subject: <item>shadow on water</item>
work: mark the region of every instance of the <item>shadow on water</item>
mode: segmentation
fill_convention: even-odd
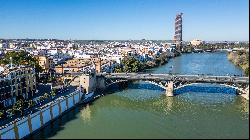
[[[229,94],[235,94],[236,96],[236,89],[235,89],[228,87],[223,86],[219,86],[213,85],[215,86],[208,85],[210,86],[204,85],[206,86],[198,85],[192,85],[184,87],[183,87],[179,89],[176,89],[174,92],[175,95],[177,95],[189,92],[195,92],[210,93],[214,93]]]
[[[139,89],[154,90],[154,91],[157,90],[162,91],[166,90],[158,86],[152,84],[146,83],[132,83],[134,84],[129,84],[128,88],[131,89]]]
[[[88,105],[92,105],[94,104],[93,102],[89,102],[89,103],[82,105],[78,105],[74,107],[70,110],[66,112],[59,117],[55,120],[50,122],[51,123],[46,124],[46,126],[35,132],[31,135],[27,137],[24,138],[27,139],[47,139],[56,135],[57,135],[57,133],[65,129],[66,122],[67,123],[78,118],[76,117],[78,113],[80,113],[81,110]]]
[[[127,89],[141,89],[156,91],[162,91],[166,90],[156,85],[152,84],[142,81],[137,81],[135,82],[131,82],[125,85],[126,84],[114,84],[110,86],[106,89],[106,92],[111,92],[111,93],[124,90]]]

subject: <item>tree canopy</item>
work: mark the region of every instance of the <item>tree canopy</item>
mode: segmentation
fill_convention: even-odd
[[[42,70],[42,69],[39,64],[38,60],[27,52],[23,51],[17,52],[12,51],[14,52],[8,52],[3,56],[4,57],[0,59],[0,64],[10,64],[11,62],[10,58],[12,57],[12,63],[18,65],[24,65],[35,66],[36,73],[37,72],[41,72]]]
[[[143,70],[144,68],[144,66],[140,61],[133,57],[124,57],[122,61],[122,66],[120,66],[116,68],[115,67],[115,72],[138,72]]]

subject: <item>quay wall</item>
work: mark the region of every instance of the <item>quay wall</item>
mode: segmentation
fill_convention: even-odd
[[[36,131],[60,116],[60,115],[74,106],[79,103],[80,100],[83,93],[78,90],[77,90],[72,93],[64,97],[60,97],[54,101],[51,102],[47,104],[40,108],[40,111],[38,111],[22,118],[20,120],[12,122],[6,125],[2,128],[0,128],[0,139],[20,139],[25,137]]]

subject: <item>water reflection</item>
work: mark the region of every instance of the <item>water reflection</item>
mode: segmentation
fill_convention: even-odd
[[[162,111],[163,109],[163,113],[166,115],[171,114],[171,112],[175,111],[174,108],[174,98],[172,97],[168,97],[164,94],[162,95],[161,95],[159,99],[157,99],[153,100],[153,104],[152,102],[153,106],[152,109],[157,112],[158,111]]]
[[[172,100],[174,100],[173,97],[165,97],[165,100],[164,100],[166,104],[165,105],[165,111],[167,112],[168,111],[172,111],[174,101]],[[166,101],[166,99],[167,99],[167,100]]]
[[[85,122],[90,122],[91,120],[91,110],[89,104],[86,105],[86,106],[81,109],[80,113],[81,115],[80,114],[81,119]]]

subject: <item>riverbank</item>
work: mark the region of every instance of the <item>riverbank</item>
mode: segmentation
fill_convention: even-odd
[[[156,57],[152,60],[148,61],[144,63],[144,68],[148,69],[153,68],[166,64],[171,57],[166,54],[168,53],[162,53],[157,57]]]
[[[241,51],[229,52],[227,56],[230,61],[234,64],[242,69],[247,76],[249,76],[249,51],[247,50],[239,50]]]
[[[136,56],[127,56],[123,58],[121,64],[116,66],[113,71],[114,73],[135,72],[145,72],[146,69],[150,69],[159,67],[160,66],[165,65],[169,60],[170,59],[180,55],[179,53],[171,53],[163,52],[155,56],[154,57],[143,61],[139,60]]]

